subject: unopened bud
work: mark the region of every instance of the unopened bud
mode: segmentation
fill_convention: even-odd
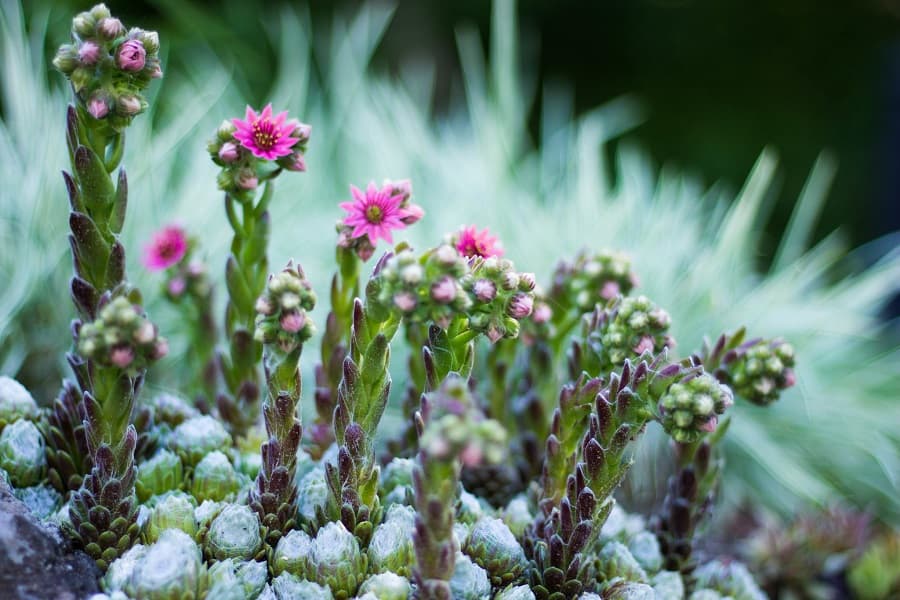
[[[100,20],[97,26],[97,31],[100,36],[107,40],[112,40],[125,33],[125,28],[119,19],[108,17]]]

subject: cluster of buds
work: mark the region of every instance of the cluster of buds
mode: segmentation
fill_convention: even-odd
[[[627,295],[638,283],[637,276],[632,272],[630,258],[625,254],[609,251],[590,252],[585,250],[578,254],[573,262],[561,262],[554,271],[551,293],[551,297],[557,300],[567,299],[566,304],[571,303],[582,312],[589,312],[599,300],[611,300],[618,295]]]
[[[660,400],[658,406],[661,422],[665,430],[677,443],[692,443],[698,440],[706,433],[714,431],[718,422],[718,418],[733,402],[731,390],[706,372],[693,377],[687,377],[681,381],[672,384]]]
[[[273,117],[270,104],[258,115],[248,106],[246,120],[235,119],[223,121],[207,148],[213,162],[223,168],[216,179],[220,189],[234,195],[238,199],[251,197],[261,181],[271,179],[282,170],[302,172],[306,171],[305,153],[311,132],[311,126],[294,119],[287,120],[285,112]]]
[[[117,367],[126,371],[136,373],[168,352],[168,345],[166,340],[158,335],[157,327],[143,315],[140,307],[133,304],[120,295],[101,308],[98,319],[90,323],[83,324],[78,331],[77,348],[79,354],[86,359],[107,367]]]
[[[790,344],[778,339],[770,341],[757,339],[748,341],[725,355],[722,361],[722,367],[716,374],[722,374],[722,379],[730,385],[736,394],[758,405],[765,406],[779,399],[781,391],[794,385],[795,381],[794,366],[794,349]]]
[[[473,258],[470,263],[470,273],[463,279],[462,283],[472,302],[469,312],[469,328],[476,332],[483,333],[493,342],[506,338],[517,338],[520,328],[519,322],[532,314],[534,307],[535,276],[531,273],[517,273],[511,261],[494,256],[487,258]]]
[[[79,14],[73,20],[72,28],[73,42],[60,47],[53,62],[54,66],[68,78],[81,107],[96,120],[104,120],[115,130],[120,131],[129,124],[132,118],[146,109],[147,103],[142,94],[153,79],[163,76],[158,55],[159,41],[157,33],[134,28],[127,31],[119,19],[113,17],[105,5],[99,3],[90,10]]]
[[[412,189],[412,182],[408,179],[394,181],[385,179],[378,193],[385,198],[395,198],[400,195],[399,205],[391,207],[392,212],[400,213],[399,221],[404,226],[412,225],[419,221],[424,215],[424,209],[411,201]],[[346,217],[335,224],[338,235],[337,247],[344,249],[351,250],[363,261],[367,261],[375,251],[376,236],[368,235],[358,235],[354,236],[355,226],[347,223]],[[379,220],[385,217],[383,209],[377,211],[377,219],[373,221],[374,213],[366,214],[366,219],[373,225],[377,225]],[[365,193],[367,199],[375,189],[374,184]],[[373,210],[375,205],[369,204],[364,207]]]
[[[605,308],[597,305],[593,312],[583,318],[582,338],[574,343],[569,356],[571,376],[577,377],[583,370],[594,376],[604,376],[627,359],[634,359],[647,352],[655,355],[665,348],[672,348],[676,341],[667,333],[671,320],[669,314],[644,296],[624,297],[619,296]]]
[[[301,268],[290,262],[282,271],[269,277],[265,291],[256,302],[257,319],[256,324],[255,339],[261,343],[275,346],[284,353],[289,353],[309,339],[314,334],[315,328],[307,313],[314,308],[316,297]]]
[[[454,317],[469,310],[473,303],[460,281],[469,271],[467,261],[450,245],[442,245],[417,258],[413,250],[409,248],[402,249],[384,263],[371,285],[374,295],[373,302],[386,311],[398,311],[405,318],[412,322],[433,322],[443,328],[447,328]]]

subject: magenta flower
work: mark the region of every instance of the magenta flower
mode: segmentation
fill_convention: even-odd
[[[391,188],[385,187],[379,190],[373,181],[368,186],[365,193],[355,186],[350,186],[353,201],[340,203],[339,206],[348,213],[342,223],[353,228],[351,238],[357,238],[367,235],[373,245],[377,242],[378,238],[382,238],[389,243],[393,243],[391,231],[407,227],[403,220],[407,215],[407,211],[400,206],[404,197],[400,194],[391,196]]]
[[[133,39],[128,40],[121,44],[116,55],[116,62],[120,69],[133,72],[140,71],[145,67],[146,51],[141,41]]]
[[[503,250],[496,236],[492,236],[487,228],[479,232],[473,224],[460,230],[457,235],[456,248],[462,255],[470,258],[478,256],[484,258],[496,256],[502,256]]]
[[[188,242],[186,234],[182,228],[174,225],[170,225],[155,233],[150,243],[145,247],[143,261],[146,268],[153,271],[164,270],[178,263],[187,252]]]
[[[292,148],[300,139],[290,136],[295,130],[295,123],[286,123],[287,111],[282,112],[273,117],[271,104],[267,104],[259,115],[247,105],[245,120],[235,118],[231,120],[236,129],[234,137],[257,157],[269,160],[273,160],[292,153]]]

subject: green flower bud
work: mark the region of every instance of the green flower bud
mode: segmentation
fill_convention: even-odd
[[[333,600],[332,591],[328,588],[313,582],[301,579],[289,573],[284,572],[273,580],[271,588],[277,600]]]
[[[716,372],[733,388],[735,394],[761,406],[769,405],[778,399],[782,391],[795,384],[795,375],[793,369],[795,363],[794,350],[792,346],[782,340],[759,340],[748,342],[725,355],[722,368]]]
[[[238,473],[234,469],[226,455],[220,451],[215,451],[208,454],[199,462],[195,468],[193,476],[192,493],[197,500],[201,502],[205,500],[223,501],[237,492],[240,487],[241,483]]]
[[[378,600],[406,600],[409,596],[411,592],[411,588],[409,580],[405,577],[390,572],[386,572],[371,576],[362,583],[359,590],[359,595],[371,594]]]
[[[0,376],[0,432],[7,425],[21,419],[35,420],[39,413],[37,404],[28,390],[17,381],[7,376]]]
[[[454,571],[450,584],[453,600],[485,600],[490,597],[491,589],[491,584],[486,571],[475,563],[467,556],[461,553],[457,552]]]
[[[72,23],[72,31],[80,37],[85,38],[94,37],[95,31],[96,21],[90,12],[82,12],[74,17]]]
[[[324,508],[327,502],[328,494],[329,493],[325,477],[324,468],[316,467],[300,479],[298,485],[297,503],[298,515],[304,523],[311,524],[317,522],[317,508]]]
[[[232,596],[236,598],[256,598],[262,591],[266,584],[268,574],[266,562],[262,561],[237,561],[231,558],[214,563],[208,570],[208,583],[209,591],[206,598],[217,599]]]
[[[660,418],[664,429],[676,441],[682,443],[691,443],[697,441],[707,432],[713,431],[717,424],[717,419],[733,402],[731,392],[728,387],[721,384],[711,375],[704,373],[696,377],[672,384],[659,401]]]
[[[78,59],[77,52],[74,46],[68,44],[60,47],[52,62],[55,68],[67,76],[71,75],[80,63]]]
[[[682,579],[680,573],[672,571],[661,571],[653,577],[651,582],[658,598],[662,598],[674,600],[683,600],[685,595],[685,587]]]
[[[619,582],[606,589],[603,598],[606,600],[656,600],[657,597],[652,587],[646,584],[629,582]]]
[[[223,560],[227,558],[238,558],[248,560],[255,557],[262,546],[262,539],[259,529],[259,520],[254,512],[247,506],[232,504],[226,504],[212,522],[209,527],[209,532],[206,537],[206,553],[217,560]]]
[[[158,541],[149,547],[142,559],[136,562],[132,574],[124,591],[130,596],[150,600],[172,600],[199,596],[205,581],[205,569],[199,548],[189,535],[177,529],[168,529],[161,534]]]
[[[181,493],[173,493],[167,495],[154,506],[143,532],[145,543],[152,543],[158,540],[163,531],[170,529],[178,529],[193,537],[197,534],[197,527],[194,515],[195,506],[191,497]]]
[[[527,499],[523,493],[513,498],[508,504],[502,512],[501,517],[516,538],[521,538],[528,526],[534,522],[534,516],[530,511]]]
[[[519,581],[528,564],[524,552],[511,531],[501,519],[487,517],[482,517],[472,528],[464,548],[464,552],[473,559],[476,563],[487,571],[495,588]]]
[[[528,585],[521,585],[517,586],[508,586],[498,593],[494,598],[494,600],[535,600],[535,596]]]
[[[142,562],[149,548],[140,544],[136,544],[120,557],[111,563],[105,575],[100,582],[102,589],[108,593],[118,592],[124,590],[128,584],[137,565]]]
[[[411,507],[398,504],[394,504],[387,511],[384,521],[375,529],[369,544],[368,551],[370,570],[374,573],[392,572],[407,577],[411,576],[411,569],[415,561],[413,542],[413,534],[415,527],[415,510]]]
[[[361,552],[355,536],[346,529],[342,522],[329,522],[318,531],[313,546],[311,566],[315,576],[310,578],[323,585],[327,585],[338,597],[348,597],[354,595],[367,570],[367,556]]]
[[[612,541],[604,545],[598,556],[598,564],[600,572],[604,574],[606,580],[611,580],[615,578],[621,578],[628,582],[643,583],[650,583],[646,572],[631,554],[626,546],[616,541]]]
[[[62,497],[55,489],[48,485],[42,484],[24,488],[17,488],[13,490],[15,496],[25,504],[34,516],[43,521],[51,518],[60,507],[62,501]]]
[[[138,498],[143,502],[147,501],[151,496],[162,494],[166,492],[180,489],[184,481],[181,459],[169,450],[161,449],[151,458],[138,465],[137,470],[137,477],[135,483],[135,488]]]
[[[737,600],[765,600],[767,597],[755,582],[745,565],[737,561],[725,562],[714,560],[697,568],[694,574],[697,588],[708,588],[727,596],[731,596]]]
[[[628,543],[628,548],[632,555],[646,572],[650,573],[654,573],[660,570],[663,560],[657,538],[652,532],[644,531],[632,536]]]
[[[287,572],[300,577],[305,577],[313,571],[311,564],[313,544],[313,539],[306,533],[300,530],[292,530],[278,541],[272,561],[272,570],[275,575]]]
[[[225,450],[231,445],[231,438],[228,432],[222,424],[211,416],[206,415],[189,419],[176,427],[169,440],[169,447],[180,456],[185,465],[194,466],[206,455],[216,450]]]
[[[0,467],[6,471],[12,484],[17,487],[26,487],[37,484],[41,480],[46,462],[44,451],[44,440],[36,426],[28,420],[18,420],[4,428],[0,436]]]

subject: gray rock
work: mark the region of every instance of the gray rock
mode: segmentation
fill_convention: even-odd
[[[50,524],[43,525],[32,516],[28,508],[13,495],[9,487],[0,481],[0,592],[4,600],[80,600],[100,591],[98,581],[100,573],[93,560],[83,552],[73,550],[57,528]]]

